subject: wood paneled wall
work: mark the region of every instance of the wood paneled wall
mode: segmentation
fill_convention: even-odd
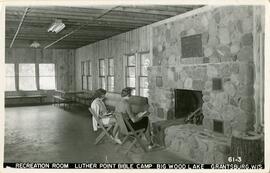
[[[56,71],[56,83],[57,89],[66,90],[74,90],[75,88],[75,50],[69,49],[37,49],[17,48],[7,48],[5,52],[5,63],[13,63],[17,64],[22,63],[55,63]],[[15,93],[16,95],[16,92],[12,92]]]
[[[114,58],[115,86],[115,92],[120,92],[124,86],[123,65],[123,57],[127,54],[149,51],[150,45],[150,26],[146,26],[138,29],[133,30],[104,40],[76,49],[75,62],[76,60],[76,89],[81,90],[82,88],[81,83],[82,85],[81,78],[81,61],[91,60],[92,62],[93,85],[93,89],[98,89],[98,60],[106,58]]]

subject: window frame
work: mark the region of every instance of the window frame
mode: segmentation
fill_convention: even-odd
[[[87,85],[87,90],[92,90],[93,85],[92,74],[92,62],[93,61],[90,60],[86,61],[87,65],[87,76],[86,74],[87,81],[86,79]],[[89,86],[89,81],[91,81],[91,86]]]
[[[133,89],[134,93],[133,91],[132,95],[136,95],[137,93],[137,86],[136,86],[138,82],[136,73],[137,73],[138,69],[137,71],[137,54],[135,53],[133,54],[126,54],[125,59],[125,69],[124,67],[125,71],[124,73],[125,75],[125,81],[124,79],[125,83],[125,87],[129,87]],[[130,76],[128,76],[128,69],[130,68],[135,68],[135,87],[132,87],[128,86],[128,78],[130,78]],[[135,65],[129,65],[129,57],[132,57],[130,56],[134,56],[135,60]]]
[[[141,51],[141,52],[126,54],[124,56],[124,62],[123,60],[124,66],[124,77],[125,75],[124,83],[124,87],[128,87],[127,80],[129,76],[127,75],[128,73],[128,68],[131,67],[135,67],[135,87],[130,87],[133,88],[135,91],[136,92],[132,94],[138,96],[142,96],[141,94],[140,89],[141,89],[140,85],[140,81],[141,77],[148,77],[148,74],[147,76],[141,75],[141,67],[142,67],[141,63],[141,59],[143,54],[148,54],[150,62],[149,67],[152,65],[152,61],[150,51]],[[135,65],[131,66],[129,65],[128,60],[128,58],[131,56],[135,56]],[[143,97],[147,97],[145,96],[143,96]],[[148,90],[149,92],[149,87]]]
[[[40,63],[18,63],[18,91],[37,91],[41,90],[39,88],[39,81],[37,80],[39,73],[38,64]],[[34,84],[35,82],[35,87],[36,89],[32,90],[34,89],[29,90],[25,90],[21,89],[20,84],[20,78],[22,77],[34,77],[35,81]],[[29,64],[34,65],[34,72],[35,70],[34,75],[35,76],[20,76],[20,65],[26,65],[24,64]]]
[[[5,91],[8,92],[12,92],[17,91],[16,80],[17,77],[16,72],[16,64],[14,63],[5,63]],[[6,88],[7,76],[8,78],[13,77],[14,79],[14,90],[6,90]],[[8,64],[11,65],[13,65],[14,76],[10,75],[12,76],[8,76],[6,72],[6,67]]]
[[[108,72],[106,78],[107,82],[107,86],[108,92],[114,92],[115,85],[114,84],[115,84],[114,80],[115,82],[114,73],[115,75],[115,71],[114,68],[115,70],[114,66],[115,68],[114,64],[115,66],[114,59],[115,58],[110,57],[112,58],[107,58],[107,63],[108,61],[107,66],[108,71],[107,69]],[[112,78],[113,83],[111,86],[112,88],[112,90],[108,89],[110,88],[109,85],[109,78]],[[110,60],[112,60],[113,64],[113,73],[111,72],[110,67]]]
[[[57,89],[57,85],[55,84],[57,84],[56,79],[57,79],[56,74],[56,67],[55,63],[39,63],[37,64],[38,68],[38,90],[56,90]],[[54,77],[55,88],[53,89],[41,89],[40,80],[41,77]],[[43,64],[50,64],[54,66],[54,76],[41,76],[40,73],[40,65],[42,65]]]
[[[104,90],[108,89],[105,87],[107,86],[106,81],[106,65],[105,60],[104,58],[100,58],[99,60],[98,58],[98,84],[99,88],[101,88],[106,89]],[[104,63],[104,68],[103,66],[104,70],[104,74],[102,75],[101,75],[101,61],[105,62]],[[102,86],[102,80],[104,80],[104,88]]]
[[[141,90],[141,89],[145,89],[148,90],[148,93],[149,91],[149,88],[147,87],[141,87],[141,78],[146,78],[148,81],[148,73],[147,75],[143,75],[142,72],[142,68],[143,66],[148,67],[152,66],[151,65],[151,63],[150,52],[148,51],[144,52],[141,52],[137,55],[139,55],[139,74],[138,79],[139,77],[138,84],[139,82],[138,87],[138,92],[139,90],[138,94],[139,96],[148,97],[149,95],[149,93],[148,94],[148,96],[146,96],[142,95]],[[148,54],[149,59],[150,61],[148,66],[142,65],[142,58],[144,54]]]

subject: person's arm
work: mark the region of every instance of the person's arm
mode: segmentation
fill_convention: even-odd
[[[131,108],[130,104],[126,102],[125,107],[126,105],[126,111],[129,117],[132,121],[134,123],[140,120],[142,117],[138,118],[131,110]]]

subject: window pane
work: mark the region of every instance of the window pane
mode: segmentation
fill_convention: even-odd
[[[128,63],[127,61],[128,66],[135,66],[136,64],[136,59],[134,55],[130,55],[132,56],[128,56]]]
[[[5,64],[6,77],[7,76],[15,76],[15,71],[14,64]]]
[[[15,85],[15,77],[6,77],[6,80],[5,91],[15,91],[16,90]]]
[[[131,95],[136,95],[136,90],[134,88],[131,93]]]
[[[55,65],[53,64],[39,64],[39,75],[42,76],[55,76]]]
[[[114,91],[114,77],[110,76],[112,77],[108,77],[108,90],[110,91]]]
[[[55,84],[55,77],[40,77],[39,80],[40,85],[40,89],[46,89],[44,90],[49,89],[56,89]]]
[[[14,64],[5,64],[6,77],[5,80],[6,78],[5,90],[8,91],[14,91],[16,90],[15,81],[15,70],[14,66],[15,68]]]
[[[148,81],[148,78],[146,77],[140,77],[140,87],[143,88],[148,88],[148,83],[149,85]]]
[[[100,77],[100,87],[103,89],[105,89],[105,77]]]
[[[82,83],[83,87],[82,88],[83,90],[87,90],[87,80],[86,76],[82,76]]]
[[[144,76],[148,76],[147,68],[149,67],[146,66],[141,66],[141,75]]]
[[[36,87],[36,78],[34,77],[22,77],[22,75],[19,79],[19,89],[22,90],[34,90],[38,89]]]
[[[149,90],[150,89],[140,89],[140,96],[147,97],[149,96],[149,92],[148,94]]]
[[[84,64],[84,75],[87,75],[88,73],[88,65],[87,60]]]
[[[141,54],[141,65],[144,66],[150,66],[150,58],[148,53],[144,53],[146,54]]]
[[[92,90],[92,77],[90,76],[88,76],[88,90]]]
[[[114,62],[112,58],[110,58],[109,61],[109,66],[108,64],[109,70],[108,68],[109,72],[108,74],[110,75],[114,75]]]
[[[136,72],[136,68],[134,67],[127,67],[127,76],[131,77],[135,77]]]
[[[127,81],[127,87],[134,87],[135,89],[135,78],[129,78],[128,76]]]
[[[81,75],[85,75],[84,72],[84,62],[81,62]]]
[[[19,64],[19,76],[35,76],[35,64]]]
[[[92,66],[92,65],[91,61],[88,61],[88,75],[92,75],[92,70],[91,72]]]
[[[99,60],[99,74],[100,76],[104,76],[105,74],[105,61],[103,60]]]

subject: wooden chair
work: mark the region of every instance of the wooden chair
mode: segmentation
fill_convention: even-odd
[[[112,140],[111,135],[109,133],[110,129],[114,126],[112,125],[104,125],[101,119],[99,118],[98,117],[95,113],[90,107],[89,110],[91,113],[93,117],[97,121],[98,127],[102,129],[102,131],[98,136],[96,139],[94,144],[96,145],[97,144],[106,136],[111,140]]]
[[[140,147],[141,148],[142,148],[144,152],[147,152],[147,148],[146,150],[145,146],[141,140],[141,138],[144,134],[145,129],[140,129],[135,131],[132,127],[127,118],[120,113],[115,113],[115,116],[117,120],[118,125],[120,129],[120,133],[124,135],[125,136],[123,140],[121,145],[117,148],[117,150],[126,142],[128,138],[132,138],[131,143],[128,147],[126,152],[125,150],[125,154],[127,154],[136,143],[138,143]],[[127,130],[130,129],[130,131]]]

